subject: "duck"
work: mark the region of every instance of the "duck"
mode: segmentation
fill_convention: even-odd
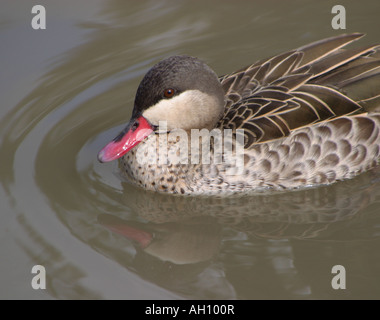
[[[362,33],[352,33],[326,38],[254,63],[230,74],[219,76],[203,61],[195,57],[184,55],[171,56],[157,63],[146,73],[137,89],[131,119],[122,131],[98,153],[98,160],[103,163],[119,159],[119,169],[122,176],[135,185],[151,191],[183,195],[213,195],[242,194],[267,191],[293,190],[331,184],[354,177],[377,166],[380,160],[380,46],[374,45],[359,48],[343,49],[347,45],[363,37]]]

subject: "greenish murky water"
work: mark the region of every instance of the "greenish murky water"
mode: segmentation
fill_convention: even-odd
[[[116,162],[101,165],[96,158],[97,152],[121,130],[130,117],[136,88],[146,71],[160,59],[175,54],[189,54],[203,59],[220,75],[236,70],[255,61],[305,44],[312,41],[342,33],[364,32],[368,35],[360,41],[361,45],[380,43],[380,3],[373,1],[343,1],[347,14],[347,30],[333,30],[331,26],[333,1],[82,1],[38,1],[47,8],[47,30],[32,30],[31,1],[9,1],[2,1],[0,16],[1,64],[0,83],[1,102],[0,115],[0,298],[48,299],[327,299],[380,298],[380,173],[375,169],[352,180],[325,187],[301,191],[227,198],[177,197],[146,192],[118,179]],[[43,265],[46,269],[46,290],[34,290],[31,285],[33,265]],[[331,284],[334,265],[344,266],[346,271],[346,290],[334,290]]]

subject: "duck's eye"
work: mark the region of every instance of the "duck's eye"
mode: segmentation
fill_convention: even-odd
[[[164,97],[166,98],[170,98],[174,96],[175,90],[170,88],[169,89],[165,89],[164,92]]]

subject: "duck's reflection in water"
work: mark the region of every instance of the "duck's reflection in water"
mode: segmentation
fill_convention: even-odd
[[[170,222],[159,224],[149,223],[131,222],[109,215],[100,215],[98,220],[103,225],[112,231],[125,237],[135,242],[139,248],[149,255],[165,261],[171,262],[178,265],[197,263],[210,260],[219,250],[221,239],[221,226],[212,219],[205,217],[198,219],[189,219],[186,221],[175,223]]]
[[[213,218],[203,217],[196,219],[191,218],[181,222],[170,222],[158,224],[128,221],[109,215],[100,215],[97,220],[108,229],[135,243],[136,251],[133,261],[127,267],[133,268],[143,277],[164,287],[186,295],[205,287],[215,293],[217,286],[223,292],[228,285],[223,279],[217,282],[214,278],[221,270],[206,271],[210,276],[206,284],[196,284],[200,279],[199,275],[209,268],[215,269],[212,264],[220,250],[221,240],[221,227]],[[231,296],[231,292],[224,292],[221,297],[227,298]]]
[[[380,213],[378,209],[380,198],[380,183],[377,176],[372,172],[348,183],[342,183],[332,186],[284,193],[222,198],[179,197],[141,191],[127,186],[128,202],[138,214],[137,219],[129,220],[110,215],[100,215],[97,220],[117,237],[126,238],[135,244],[136,250],[134,257],[127,265],[146,279],[187,297],[238,298],[276,298],[307,297],[315,298],[370,297],[379,296],[380,268],[374,266],[379,259],[370,247],[379,246]],[[331,288],[332,267],[341,263],[347,270],[350,284],[349,289],[339,292]],[[363,271],[373,277],[361,277]],[[127,242],[120,242],[120,249]]]

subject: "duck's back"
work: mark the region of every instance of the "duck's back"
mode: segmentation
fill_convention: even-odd
[[[363,48],[346,50],[341,48],[349,43],[362,37],[362,34],[350,34],[319,41],[256,63],[237,72],[220,78],[226,93],[226,103],[225,114],[219,123],[219,127],[235,129],[240,128],[246,130],[246,149],[252,145],[278,139],[289,135],[292,131],[324,121],[329,121],[342,116],[347,116],[367,112],[380,111],[380,53],[375,45]]]

